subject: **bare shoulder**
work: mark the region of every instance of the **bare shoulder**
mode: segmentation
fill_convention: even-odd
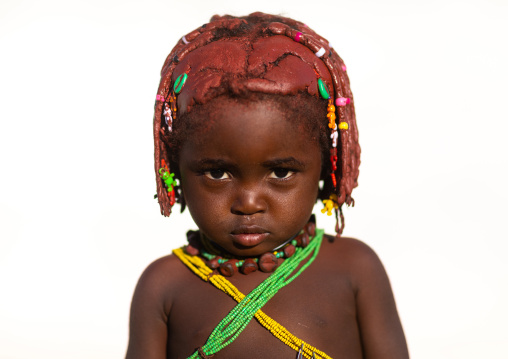
[[[137,287],[139,289],[152,289],[151,291],[155,290],[164,291],[169,288],[177,286],[181,283],[184,269],[180,260],[172,254],[170,254],[154,261],[148,265],[141,275]]]
[[[167,342],[167,328],[169,315],[174,298],[183,281],[184,269],[180,261],[172,254],[153,261],[143,272],[137,284],[131,304],[129,345],[126,358],[161,358],[165,357]]]
[[[331,235],[325,235],[323,241],[323,249],[334,251],[337,255],[341,254],[350,256],[351,255],[358,256],[359,258],[370,259],[374,259],[378,257],[373,250],[365,243],[361,240],[350,237],[343,237],[337,238]]]
[[[368,245],[357,239],[344,237],[339,239],[327,236],[328,240],[324,241],[321,250],[325,253],[322,257],[329,267],[344,274],[349,278],[355,297],[357,318],[362,340],[362,345],[365,358],[399,358],[404,359],[408,358],[408,353],[404,335],[397,311],[388,276],[378,256]]]
[[[139,297],[142,302],[149,303],[153,306],[158,306],[161,312],[166,314],[170,312],[172,304],[180,289],[187,284],[189,277],[189,271],[175,255],[171,254],[154,261],[148,265],[141,275],[137,284],[133,299],[133,305]]]
[[[354,288],[358,289],[362,281],[368,280],[370,276],[385,273],[383,266],[378,256],[371,247],[358,239],[347,237],[336,238],[327,234],[323,241],[321,251],[324,253],[321,257],[330,267],[345,273],[351,278]]]

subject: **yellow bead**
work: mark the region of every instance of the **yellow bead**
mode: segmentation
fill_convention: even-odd
[[[348,130],[348,123],[346,122],[340,122],[338,127],[340,128],[338,129],[344,130]]]
[[[180,248],[174,250],[174,254],[196,274],[202,279],[209,282],[225,293],[229,295],[239,302],[245,297],[234,285],[221,275],[212,275],[212,271],[200,258],[186,255],[183,250]],[[255,315],[260,324],[270,331],[278,339],[297,352],[303,343],[305,346],[304,356],[311,359],[312,350],[322,358],[331,359],[329,356],[299,339],[293,335],[283,326],[278,323],[273,319],[260,310],[258,310]],[[337,198],[332,195],[329,199]]]

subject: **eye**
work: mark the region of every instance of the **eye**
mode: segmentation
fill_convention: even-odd
[[[229,174],[223,170],[219,169],[214,169],[206,171],[205,170],[204,175],[207,177],[214,180],[221,180],[230,178]]]
[[[283,168],[276,168],[270,173],[269,177],[271,178],[282,179],[287,179],[294,175],[295,173],[295,171],[289,169]]]

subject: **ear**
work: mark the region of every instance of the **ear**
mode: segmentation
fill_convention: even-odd
[[[180,204],[180,211],[182,214],[186,207],[185,194],[184,196],[182,177],[181,179],[180,169],[178,163],[171,161],[170,163],[172,167],[175,174],[175,179],[177,179],[179,184],[178,185],[175,189],[176,201],[176,202]]]
[[[180,187],[179,191],[180,191],[179,203],[181,207],[181,213],[183,213],[186,207],[186,204],[184,195],[182,190]]]

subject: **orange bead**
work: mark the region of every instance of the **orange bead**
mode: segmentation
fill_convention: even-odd
[[[330,112],[327,114],[327,118],[331,121],[334,121],[336,118],[336,116],[334,112]]]
[[[335,112],[335,106],[331,104],[327,107],[328,112]]]

